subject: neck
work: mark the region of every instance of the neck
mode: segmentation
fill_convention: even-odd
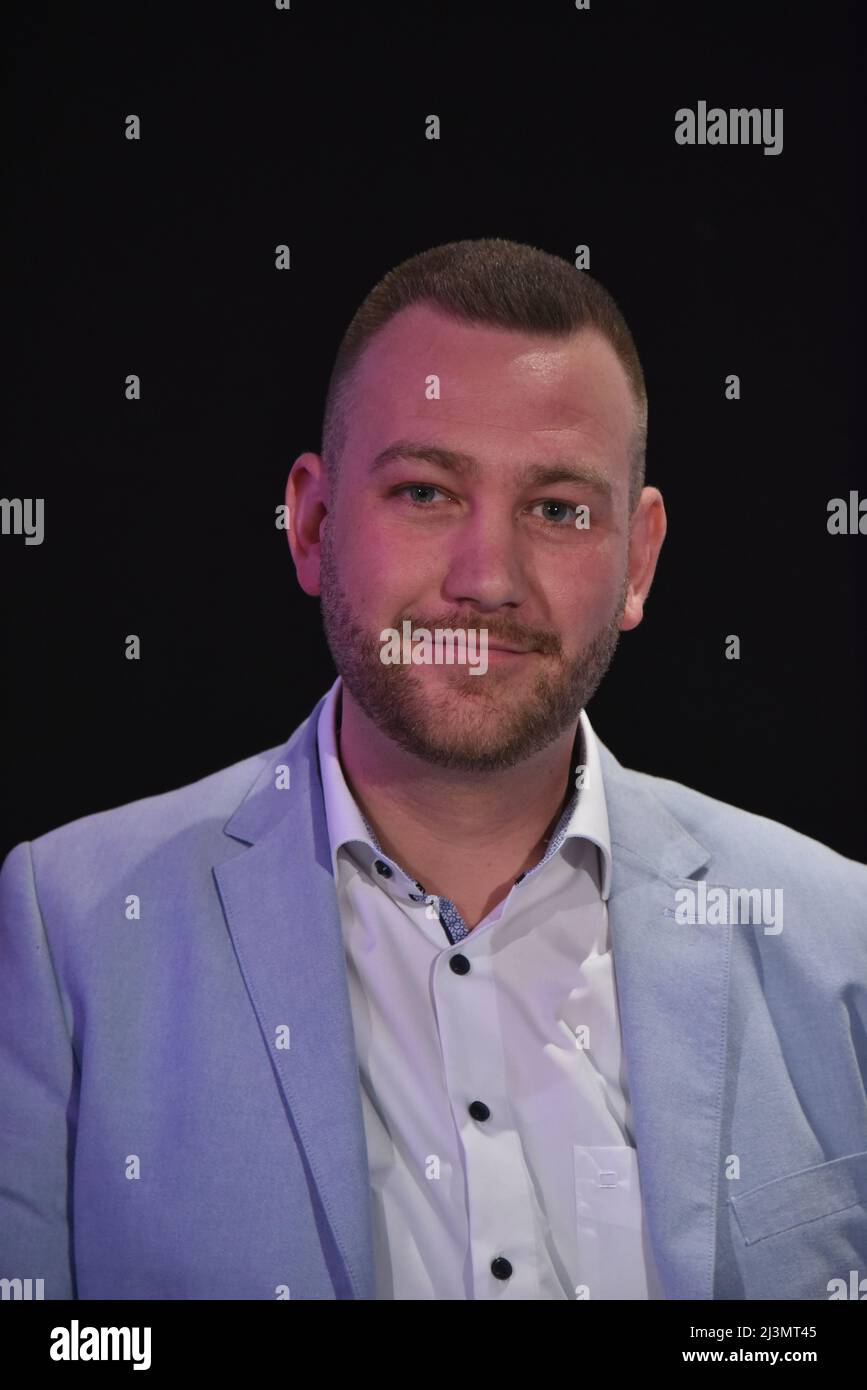
[[[572,789],[572,758],[577,722],[555,741],[514,767],[480,773],[439,767],[423,761],[384,736],[342,686],[342,712],[338,736],[341,765],[350,790],[376,834],[382,849],[429,891],[454,898],[455,882],[515,877],[538,862]]]

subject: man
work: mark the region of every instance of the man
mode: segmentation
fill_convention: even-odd
[[[44,1278],[47,1298],[826,1299],[867,1269],[867,869],[786,828],[668,781],[624,769],[595,735],[585,711],[624,632],[640,623],[667,525],[660,492],[643,484],[646,398],[639,357],[617,307],[598,283],[553,256],[509,242],[479,241],[440,246],[397,267],[368,295],[341,344],[326,402],[323,454],[302,453],[287,482],[288,538],[302,589],[319,597],[338,680],[286,743],[182,789],[83,819],[14,849],[2,870],[0,1276]],[[484,638],[486,665],[431,660],[425,632]],[[392,635],[409,632],[411,661],[385,659]]]

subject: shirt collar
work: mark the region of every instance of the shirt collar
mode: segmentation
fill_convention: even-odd
[[[317,742],[333,873],[337,879],[337,852],[344,845],[351,845],[374,878],[377,873],[376,864],[385,865],[388,877],[397,875],[409,896],[425,895],[423,888],[408,877],[403,870],[385,855],[347,785],[339,758],[336,720],[343,680],[338,675],[327,695],[318,719]],[[612,865],[609,823],[597,740],[586,712],[581,710],[573,753],[573,780],[576,776],[576,766],[584,766],[583,785],[575,788],[551,836],[544,857],[524,877],[536,872],[571,838],[583,838],[595,844],[599,849],[602,872],[602,899],[607,900],[610,894]]]

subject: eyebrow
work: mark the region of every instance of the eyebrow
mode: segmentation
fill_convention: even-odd
[[[398,440],[381,450],[372,461],[370,468],[371,474],[395,460],[412,459],[429,462],[445,470],[476,480],[481,476],[482,469],[477,459],[469,454],[435,445],[404,440]],[[552,460],[546,463],[527,464],[520,472],[519,481],[526,486],[546,486],[564,482],[590,487],[608,499],[612,498],[612,486],[610,480],[592,464],[574,464],[567,461]]]

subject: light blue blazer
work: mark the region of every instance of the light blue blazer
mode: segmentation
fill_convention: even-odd
[[[77,820],[12,850],[0,874],[0,1275],[0,1296],[13,1297],[40,1278],[46,1299],[372,1299],[374,1292],[371,1198],[352,1020],[316,749],[320,703],[286,743],[180,789]],[[789,829],[670,782],[624,768],[600,746],[614,857],[609,913],[625,1055],[648,1232],[669,1299],[825,1299],[867,1277],[867,868]],[[784,929],[683,923],[678,892],[699,880],[711,887],[783,888]]]

